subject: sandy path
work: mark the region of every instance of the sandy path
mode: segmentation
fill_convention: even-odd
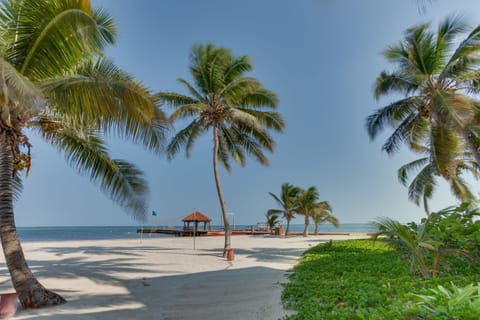
[[[287,314],[280,302],[282,283],[286,282],[285,271],[291,268],[303,252],[309,247],[330,239],[344,239],[350,237],[329,235],[304,238],[300,237],[287,238],[256,236],[234,236],[231,241],[235,251],[235,261],[229,263],[221,255],[223,237],[197,237],[194,251],[192,238],[145,238],[141,240],[109,240],[24,243],[24,250],[30,266],[40,281],[47,287],[61,294],[68,300],[67,304],[52,308],[36,310],[19,309],[14,319],[103,319],[107,320],[134,319],[267,319],[278,319]],[[366,235],[359,234],[352,237],[361,237]]]

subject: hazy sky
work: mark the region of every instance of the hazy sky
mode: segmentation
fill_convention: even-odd
[[[221,175],[228,211],[235,214],[237,224],[252,224],[264,220],[264,213],[276,205],[267,192],[279,193],[282,182],[288,182],[303,187],[317,186],[322,200],[329,200],[340,222],[367,222],[379,216],[395,217],[403,221],[418,220],[424,215],[423,210],[408,201],[406,189],[398,183],[396,174],[398,167],[415,158],[406,150],[391,158],[381,151],[382,138],[370,143],[364,126],[365,118],[376,109],[388,103],[389,99],[375,101],[371,90],[378,72],[390,68],[380,53],[388,45],[402,40],[404,30],[416,24],[429,21],[435,26],[449,14],[457,13],[465,16],[472,25],[480,24],[480,1],[446,0],[426,1],[425,11],[420,10],[416,0],[342,0],[261,0],[224,1],[204,0],[98,0],[93,2],[105,9],[115,18],[119,33],[117,45],[106,53],[120,66],[154,91],[182,91],[176,80],[179,76],[189,80],[188,55],[192,45],[209,41],[231,49],[235,55],[248,54],[254,61],[254,75],[268,88],[277,93],[280,99],[279,109],[288,124],[284,133],[275,135],[277,146],[269,167],[263,167],[250,158],[245,168],[235,167],[229,176],[222,170]],[[79,176],[54,149],[33,137],[33,165],[22,196],[15,206],[17,226],[106,225],[136,225],[135,221],[91,183],[87,177]],[[214,184],[212,164],[212,138],[207,136],[197,142],[189,160],[182,154],[170,162],[130,144],[117,142],[111,144],[112,156],[134,162],[146,173],[150,186],[150,210],[156,210],[161,225],[178,225],[182,217],[194,210],[199,210],[212,217],[215,224],[219,222],[220,210]],[[431,208],[438,209],[456,203],[444,186],[435,195]],[[298,218],[293,223],[302,223],[304,219]]]

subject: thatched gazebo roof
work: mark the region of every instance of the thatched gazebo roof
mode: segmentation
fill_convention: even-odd
[[[211,222],[212,219],[202,213],[198,211],[196,211],[188,215],[181,220],[184,222]]]

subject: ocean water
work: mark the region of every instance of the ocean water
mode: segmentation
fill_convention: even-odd
[[[17,230],[21,241],[58,241],[81,240],[97,240],[120,239],[138,239],[142,236],[136,230],[141,228],[138,226],[107,226],[85,227],[18,227]],[[328,224],[324,224],[319,227],[319,232],[369,232],[373,231],[369,224],[342,224],[338,229]],[[304,227],[302,224],[291,224],[291,232],[302,232]],[[153,234],[144,234],[143,237],[157,238],[166,237],[172,237],[171,235]],[[234,229],[246,230],[250,230],[252,225],[236,225]],[[313,233],[314,226],[310,225],[309,231]],[[214,230],[222,229],[218,226],[212,226]],[[151,228],[155,226],[144,226],[144,228]],[[182,226],[177,226],[176,229],[182,229]]]

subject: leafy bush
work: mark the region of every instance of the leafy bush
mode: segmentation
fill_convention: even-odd
[[[378,233],[374,236],[386,235],[408,254],[411,264],[412,273],[419,271],[423,277],[436,276],[441,271],[440,267],[450,267],[449,272],[455,272],[458,263],[463,268],[463,263],[458,260],[463,259],[472,264],[471,267],[476,268],[480,265],[480,220],[476,219],[480,216],[478,210],[471,210],[469,204],[465,203],[460,206],[447,208],[439,212],[430,214],[427,218],[423,219],[419,225],[413,222],[402,224],[390,218],[380,218],[373,223],[378,229]]]
[[[477,262],[480,262],[480,213],[477,209],[471,210],[467,202],[457,207],[445,209],[436,213],[432,213],[428,219],[428,232],[430,236],[440,242],[444,248],[450,248],[462,250],[468,253],[471,258]],[[423,219],[422,223],[427,223],[427,219]]]
[[[440,319],[480,319],[480,284],[476,286],[472,283],[462,288],[455,286],[455,284],[451,283],[452,290],[450,290],[440,285],[438,285],[437,289],[430,289],[430,295],[413,295],[419,301],[417,304],[425,308],[430,313],[429,318],[434,317]]]
[[[408,270],[409,261],[404,259],[392,244],[382,241],[375,242],[368,240],[354,240],[335,242],[329,245],[319,245],[307,251],[294,269],[290,277],[290,281],[285,287],[282,298],[286,307],[296,310],[297,314],[287,317],[287,319],[373,319],[422,319],[430,312],[414,302],[412,293],[424,295],[429,293],[428,289],[454,282],[460,287],[480,280],[480,275],[475,270],[466,268],[461,276],[454,274],[443,274],[435,278],[420,278],[412,275]]]

